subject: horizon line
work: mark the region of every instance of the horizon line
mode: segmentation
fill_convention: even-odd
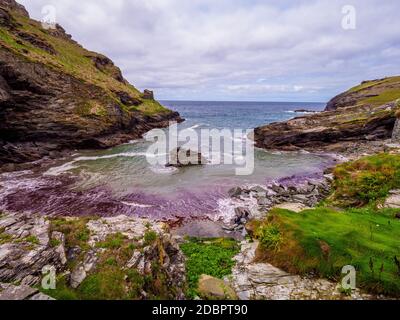
[[[269,101],[249,100],[195,100],[191,99],[187,100],[183,99],[155,99],[159,101],[174,102],[238,102],[257,103],[301,103],[326,104],[329,102],[321,102],[301,101]]]

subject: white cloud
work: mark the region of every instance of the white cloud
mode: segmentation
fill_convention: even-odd
[[[194,0],[87,0],[79,2],[75,0],[20,0],[29,10],[35,18],[40,19],[42,6],[52,3],[56,8],[59,22],[82,44],[92,50],[103,52],[112,58],[123,70],[126,77],[138,88],[154,88],[159,98],[213,99],[290,100],[325,100],[337,93],[363,80],[399,73],[400,20],[398,14],[400,7],[398,0],[352,0],[357,12],[357,29],[345,31],[341,26],[343,0],[292,1],[282,0],[260,1]]]

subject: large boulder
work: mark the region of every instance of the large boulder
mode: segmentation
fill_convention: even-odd
[[[206,164],[208,161],[207,159],[203,157],[201,153],[188,149],[186,149],[179,147],[178,148],[171,151],[170,154],[169,161],[166,166],[169,167],[176,167],[178,168],[192,166],[197,166]]]
[[[202,275],[199,280],[198,291],[202,299],[215,300],[237,300],[237,296],[235,292],[228,283],[223,280],[219,279],[206,275]]]

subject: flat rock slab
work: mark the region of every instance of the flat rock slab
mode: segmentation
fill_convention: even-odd
[[[393,190],[389,192],[391,194],[386,200],[384,206],[386,208],[393,208],[395,209],[400,208],[400,190]]]
[[[9,284],[0,284],[0,300],[4,301],[5,300],[24,300],[29,298],[38,293],[38,290],[24,285],[20,286],[16,286]]]
[[[234,259],[236,262],[230,282],[240,300],[331,300],[350,299],[359,300],[370,299],[374,298],[370,295],[360,293],[359,290],[355,290],[350,297],[340,295],[338,284],[324,279],[306,278],[290,274],[267,263],[260,263],[254,262],[255,254],[259,244],[256,240],[254,243],[243,242],[241,251]]]
[[[301,203],[284,203],[276,206],[273,208],[288,210],[298,213],[299,213],[305,210],[312,209]]]

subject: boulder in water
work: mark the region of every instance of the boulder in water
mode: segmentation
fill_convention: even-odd
[[[168,164],[165,166],[170,167],[176,167],[176,168],[192,166],[203,165],[207,163],[209,161],[203,157],[201,153],[189,149],[185,149],[183,148],[179,147],[170,152],[170,156]]]

